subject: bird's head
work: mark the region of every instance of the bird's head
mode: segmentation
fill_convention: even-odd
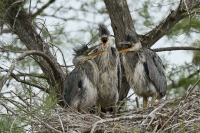
[[[141,47],[142,49],[142,46],[135,32],[131,31],[133,32],[130,32],[127,36],[126,40],[118,43],[118,46],[122,48],[121,49],[119,52],[120,53],[125,53],[130,51],[134,51],[137,52]]]
[[[102,43],[104,47],[106,47],[107,48],[109,44],[109,39],[110,33],[106,26],[104,24],[100,23],[99,26],[99,31],[100,43]]]
[[[77,63],[78,65],[84,63],[86,61],[91,59],[104,52],[106,51],[96,51],[94,50],[98,48],[97,47],[101,46],[99,45],[97,45],[90,48],[89,49],[87,44],[84,44],[79,47],[74,48],[74,53],[75,51],[74,56],[75,56],[73,60],[73,64],[76,66]]]

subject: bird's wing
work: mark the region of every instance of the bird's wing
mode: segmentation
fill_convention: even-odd
[[[160,92],[162,98],[163,97],[164,97],[166,93],[167,82],[165,74],[165,69],[161,59],[160,58],[155,52],[149,49],[144,48],[142,49],[146,59],[146,65],[144,62],[144,67],[148,73],[148,75],[150,79],[154,84],[159,92]]]
[[[122,91],[121,90],[122,76],[121,65],[120,58],[118,61],[118,92]]]
[[[79,93],[80,89],[82,89],[83,84],[81,76],[82,78],[83,74],[80,70],[79,71],[76,67],[66,78],[65,82],[64,83],[64,91],[63,89],[64,98],[68,105],[70,105],[72,99]]]
[[[87,76],[91,82],[95,85],[96,85],[99,78],[99,72],[98,67],[94,61],[95,60],[88,60],[83,66],[84,69]]]
[[[117,63],[116,61],[117,65],[117,69],[118,81],[118,93],[120,93],[121,89],[122,76],[121,65],[121,64],[118,52],[116,48],[112,47],[111,48],[112,53],[117,59]]]

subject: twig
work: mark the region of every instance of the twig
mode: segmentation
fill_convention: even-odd
[[[187,92],[185,99],[183,100],[185,101],[194,89],[200,81],[200,77],[193,86],[187,90],[188,94]]]
[[[60,121],[63,132],[65,132],[65,130],[61,119],[59,114],[57,113],[59,120]]]
[[[16,81],[29,85],[33,87],[35,87],[48,93],[50,91],[49,88],[48,88],[44,86],[45,87],[41,86],[40,86],[37,84],[23,80],[22,80],[18,77],[16,77],[18,76],[13,73],[11,73],[11,75]]]
[[[200,118],[196,118],[198,119],[194,119],[187,121],[183,121],[183,125],[184,124],[189,123],[200,122]],[[169,129],[177,127],[182,124],[182,123],[178,123],[176,124],[175,124],[171,126],[170,126],[163,130],[164,131],[169,130]]]
[[[33,14],[32,15],[31,17],[35,18],[37,15],[44,11],[44,9],[45,9],[51,4],[56,1],[54,0],[50,0],[45,4]]]
[[[46,126],[50,129],[58,133],[64,133],[54,128],[45,122],[41,120],[35,116],[33,116],[33,117]]]
[[[14,30],[15,25],[17,17],[18,17],[20,10],[21,12],[21,8],[20,6],[19,10],[18,10],[16,15],[14,21],[12,29]]]
[[[189,17],[191,19],[190,13],[186,2],[187,1],[183,0],[184,3]]]
[[[155,52],[159,52],[166,51],[179,50],[200,50],[200,47],[192,47],[188,46],[186,47],[169,47],[159,48],[151,49]]]
[[[12,129],[14,124],[17,119],[17,116],[13,121],[10,128],[10,133],[12,133]]]
[[[186,98],[188,98],[189,95],[197,84],[200,82],[200,78],[199,78],[196,83],[192,86],[190,85],[185,93],[182,98],[185,97],[184,100],[185,101],[180,101],[180,102],[176,110],[171,116],[162,126],[158,131],[158,132],[162,130],[164,127],[173,117],[180,109],[181,105],[185,102]]]
[[[51,44],[57,48],[60,52],[62,56],[62,58],[66,68],[67,68],[66,62],[64,58],[63,52],[61,50],[58,46],[55,46],[57,45],[51,42],[49,43]]]
[[[6,108],[6,110],[11,112],[12,114],[17,115],[13,110],[14,109],[11,109],[8,107],[0,100],[0,104],[4,107]]]
[[[116,121],[125,120],[140,119],[146,118],[149,116],[145,115],[133,115],[129,116],[124,116],[116,118],[112,118],[104,120],[102,119],[96,122],[92,125],[92,129],[91,129],[90,133],[93,133],[94,132],[97,125],[97,124],[101,124],[107,122],[112,122]]]
[[[30,50],[32,51],[27,51],[23,53],[14,60],[11,65],[6,75],[3,77],[1,82],[0,83],[0,92],[1,90],[9,77],[14,69],[18,62],[23,59],[27,56],[32,55],[38,55],[43,57],[49,64],[52,68],[55,73],[58,71],[56,67],[50,58],[45,54],[41,52],[34,50]]]
[[[3,24],[6,17],[6,14],[7,16],[9,11],[11,11],[9,10],[16,6],[21,4],[25,1],[23,0],[19,0],[21,1],[17,1],[13,3],[12,3],[6,11],[3,17]]]
[[[29,106],[31,105],[22,98],[22,97],[17,94],[12,90],[10,91],[16,96],[28,106]]]
[[[164,103],[163,103],[152,111],[149,115],[148,113],[148,117],[140,124],[143,125],[146,123],[147,123],[148,118],[151,118],[151,121],[148,125],[146,129],[147,129],[155,117],[156,117],[155,114],[156,111],[159,110],[165,106],[168,102],[168,101]]]

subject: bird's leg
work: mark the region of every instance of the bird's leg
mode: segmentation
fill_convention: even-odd
[[[135,98],[135,99],[137,107],[138,108],[139,108],[139,104],[138,97]]]
[[[118,109],[116,104],[115,103],[112,107],[113,113],[114,118],[117,114],[117,109]]]
[[[146,108],[147,107],[148,99],[148,98],[144,96],[143,99],[143,108]]]
[[[151,102],[151,106],[153,106],[155,102],[156,98],[156,95],[153,95],[152,98]]]
[[[101,106],[99,102],[97,102],[97,115],[100,116],[101,110]]]

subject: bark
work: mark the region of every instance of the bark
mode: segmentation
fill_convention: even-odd
[[[59,100],[63,101],[62,100],[63,95],[62,97],[63,84],[65,79],[65,75],[58,63],[56,59],[51,53],[48,47],[48,46],[41,37],[36,31],[35,27],[32,25],[32,21],[30,18],[24,11],[20,10],[20,6],[21,2],[18,2],[12,3],[12,1],[10,0],[3,3],[4,7],[0,9],[0,11],[4,13],[3,21],[9,25],[12,29],[12,30],[26,46],[29,50],[34,50],[39,51],[43,53],[52,61],[53,65],[53,66],[42,57],[36,56],[33,57],[34,59],[38,64],[47,78],[47,82],[48,82],[50,86],[50,90],[54,88],[56,90]],[[63,102],[59,102],[60,105],[64,105]],[[6,11],[2,9],[7,9]]]
[[[143,47],[150,47],[153,45],[161,38],[177,23],[182,19],[189,16],[190,17],[194,11],[192,11],[196,8],[199,8],[200,4],[200,0],[181,0],[179,5],[176,10],[171,12],[161,23],[145,35],[138,35]],[[135,31],[134,25],[126,0],[104,0],[104,2],[108,11],[111,21],[111,25],[114,32],[115,40],[116,45],[120,41],[125,41],[127,33],[131,30],[131,31]],[[126,80],[124,72],[122,71],[122,90],[120,94],[119,95],[119,101],[121,101],[125,98],[127,97],[128,92],[130,88]],[[119,51],[121,47],[116,46],[117,47]],[[123,67],[122,65],[122,69],[123,71]]]
[[[128,5],[127,4],[126,0],[104,0],[104,2],[108,11],[110,19],[111,19],[111,25],[113,29],[115,38],[115,43],[118,44],[117,43],[125,40],[126,39],[126,35],[130,32],[128,31],[135,31],[135,30],[132,18],[131,17]],[[119,49],[119,47],[117,45],[115,46]]]

